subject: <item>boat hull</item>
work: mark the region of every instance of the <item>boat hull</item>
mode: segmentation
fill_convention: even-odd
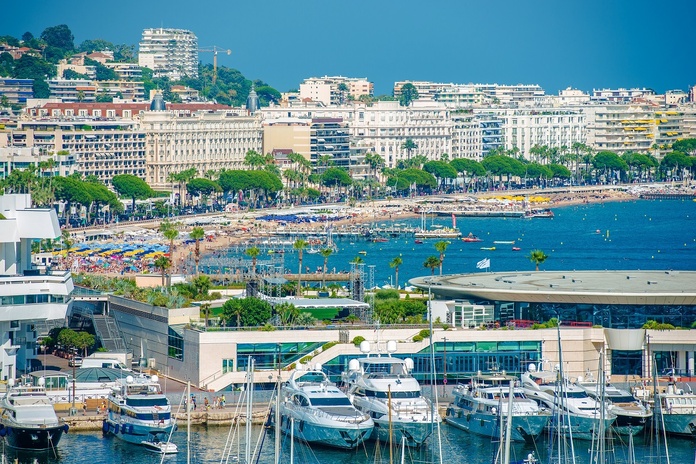
[[[664,413],[662,419],[664,423],[664,431],[667,433],[676,435],[687,436],[692,438],[696,438],[696,414],[674,414]],[[653,417],[657,418],[658,414]]]
[[[4,436],[8,446],[19,449],[36,450],[54,449],[58,445],[63,433],[68,430],[66,425],[62,424],[54,427],[25,427],[14,425],[4,425],[0,431],[0,435]]]
[[[650,416],[640,415],[629,415],[617,413],[616,411],[612,411],[617,417],[612,427],[615,432],[621,435],[636,435],[643,430]]]
[[[599,428],[601,419],[590,416],[585,416],[574,414],[564,414],[560,419],[560,428],[563,435],[569,437],[572,433],[572,438],[576,439],[591,440]],[[558,431],[558,418],[555,414],[549,422],[550,426],[550,433],[556,434]],[[616,420],[615,416],[604,420],[604,429],[607,430]]]
[[[449,408],[445,420],[448,424],[475,434],[492,438],[496,438],[500,436],[500,419],[497,415],[477,413],[471,413],[462,409],[455,409]],[[542,433],[548,425],[550,418],[549,414],[538,414],[534,415],[514,415],[512,421],[511,440],[520,442],[532,441]]]
[[[152,441],[156,438],[160,441],[164,442],[168,441],[170,435],[175,425],[172,423],[155,426],[124,422],[117,422],[106,418],[103,424],[103,432],[105,436],[112,435],[124,441],[137,445],[142,445],[142,441]]]
[[[291,433],[291,423],[292,425],[292,434],[296,440],[311,444],[315,444],[342,449],[354,449],[369,437],[372,432],[373,427],[371,423],[367,422],[355,424],[344,424],[340,425],[320,424],[296,418],[292,421],[289,416],[281,414],[281,432],[289,436]]]
[[[408,422],[404,421],[392,421],[391,427],[392,433],[392,441],[399,444],[404,437],[406,445],[412,447],[419,447],[428,439],[434,429],[435,424],[428,421],[419,422],[413,421]],[[375,426],[370,438],[374,440],[378,440],[383,443],[389,442],[390,438],[389,434],[390,426],[388,419],[374,419]]]

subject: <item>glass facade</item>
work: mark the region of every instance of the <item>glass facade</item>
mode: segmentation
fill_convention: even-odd
[[[299,342],[295,343],[275,343],[241,344],[237,344],[237,371],[246,371],[249,357],[255,359],[255,369],[276,369],[279,356],[280,358],[281,367],[285,367],[297,361],[323,346],[326,342]]]
[[[660,323],[668,323],[678,327],[689,327],[696,319],[696,306],[664,305],[607,305],[585,304],[542,304],[536,303],[531,305],[523,313],[521,318],[542,321],[546,321],[560,313],[561,321],[583,321],[607,328],[626,329],[641,328],[648,320],[654,320]]]
[[[639,350],[635,351],[628,351],[612,350],[611,369],[612,375],[631,375],[642,376],[642,358],[643,352]]]
[[[511,342],[448,342],[434,342],[435,354],[435,369],[437,382],[441,384],[445,377],[453,383],[478,372],[505,371],[513,375],[521,375],[530,363],[538,363],[541,359],[541,341]],[[412,358],[414,362],[413,376],[421,382],[429,382],[432,378],[432,359],[429,347],[421,352],[411,355],[393,355],[398,358]],[[332,381],[340,381],[342,372],[347,370],[350,360],[362,357],[364,355],[342,355],[323,365],[325,371]]]
[[[184,360],[184,345],[183,336],[175,330],[170,326],[168,330],[168,356],[180,360]]]

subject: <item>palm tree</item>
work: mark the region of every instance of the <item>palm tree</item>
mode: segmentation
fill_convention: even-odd
[[[434,244],[435,249],[439,252],[439,262],[440,260],[439,268],[439,272],[441,276],[442,274],[442,267],[445,255],[444,254],[446,250],[450,243],[449,241],[439,241]]]
[[[155,268],[161,269],[162,288],[166,285],[165,280],[166,270],[170,268],[172,264],[170,259],[167,257],[162,255],[157,258],[154,263]]]
[[[398,283],[399,281],[399,266],[403,265],[403,260],[399,255],[392,260],[389,264],[390,267],[395,269],[395,288],[398,289],[399,287]]]
[[[537,249],[530,252],[529,256],[528,254],[528,259],[536,265],[536,271],[539,271],[539,265],[544,263],[548,257],[542,250]]]
[[[401,148],[406,150],[407,152],[407,158],[410,162],[411,158],[412,150],[417,149],[418,145],[411,139],[407,138],[405,142],[402,144]]]
[[[325,248],[320,251],[321,256],[324,258],[323,274],[322,283],[322,288],[326,287],[326,282],[325,278],[327,271],[328,257],[333,253],[333,249],[331,248]]]
[[[434,271],[439,265],[440,267],[440,261],[438,257],[436,256],[431,256],[427,258],[423,264],[424,268],[429,268],[431,271],[431,275],[434,275]]]
[[[189,235],[191,239],[195,240],[195,255],[194,253],[195,261],[195,273],[197,274],[199,273],[200,251],[200,242],[205,236],[205,230],[201,227],[194,227],[191,231]]]
[[[261,251],[258,247],[254,246],[250,248],[248,248],[245,252],[246,254],[252,258],[252,279],[256,278],[255,277],[256,271],[257,258],[259,255]]]
[[[210,313],[211,305],[210,303],[205,303],[201,304],[200,309],[204,316],[205,322],[205,327],[207,328],[209,324],[209,317]]]
[[[69,257],[69,253],[74,243],[74,241],[71,237],[70,232],[67,230],[63,230],[61,233],[61,239],[65,253],[65,259],[67,260]]]
[[[302,270],[303,254],[303,250],[310,244],[306,240],[302,239],[297,239],[293,244],[293,248],[298,251],[299,270],[298,272],[297,295],[299,298],[301,295],[301,278]]]

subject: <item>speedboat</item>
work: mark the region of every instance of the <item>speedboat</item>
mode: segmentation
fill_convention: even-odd
[[[482,247],[479,249],[484,250],[491,251],[495,251],[496,249],[496,247]]]
[[[465,242],[481,242],[482,240],[477,236],[472,233],[469,233],[467,236],[462,238],[462,241]]]
[[[149,450],[168,454],[177,452],[176,445],[169,442],[169,438],[175,427],[175,421],[172,416],[171,406],[167,397],[162,393],[158,377],[142,375],[136,376],[131,375],[117,380],[108,398],[108,412],[102,428],[104,435],[113,435],[129,443],[144,446]]]
[[[603,387],[594,377],[591,372],[587,372],[584,377],[579,377],[575,384],[587,392],[593,398],[601,402],[602,396],[607,402],[607,410],[617,416],[615,423],[613,425],[613,430],[620,434],[631,434],[635,435],[643,430],[648,420],[653,416],[653,412],[632,394],[609,383]]]
[[[441,422],[441,418],[430,401],[422,396],[419,383],[411,374],[414,360],[393,358],[390,354],[396,351],[396,342],[390,341],[387,345],[388,355],[378,354],[370,357],[370,343],[364,340],[359,347],[366,356],[349,362],[348,370],[342,374],[342,379],[348,390],[348,397],[357,409],[371,416],[374,422],[374,428],[371,437],[384,443],[391,439],[397,444],[403,439],[408,446],[421,446],[434,430],[433,424]],[[391,438],[390,428],[393,432]]]
[[[444,420],[449,424],[472,433],[492,438],[498,438],[501,434],[501,417],[506,420],[512,417],[511,441],[532,441],[544,431],[551,417],[550,410],[537,404],[534,400],[528,398],[514,376],[508,376],[503,372],[483,375],[480,373],[465,384],[459,384],[453,389],[454,401],[448,406],[446,416]],[[512,408],[510,413],[509,405],[510,391],[509,385],[510,381],[518,383],[513,388]]]
[[[4,437],[9,446],[20,449],[39,450],[53,449],[58,445],[63,433],[68,432],[68,425],[57,417],[52,403],[48,397],[43,386],[31,386],[19,385],[15,386],[13,378],[8,381],[9,387],[1,403],[3,412],[0,421],[0,436]]]
[[[559,368],[552,371],[543,369],[543,362],[538,366],[530,364],[527,371],[521,376],[521,382],[526,395],[552,411],[552,418],[550,422],[555,432],[559,431],[564,435],[579,439],[592,439],[602,426],[606,430],[616,421],[616,415],[607,410],[602,419],[601,403],[588,395],[586,391],[576,385],[572,385],[568,380],[560,376]]]
[[[280,428],[283,433],[292,434],[296,439],[309,443],[348,449],[354,449],[372,434],[374,423],[369,415],[358,410],[353,406],[347,396],[332,383],[324,373],[319,370],[311,371],[295,371],[281,389],[280,418]]]

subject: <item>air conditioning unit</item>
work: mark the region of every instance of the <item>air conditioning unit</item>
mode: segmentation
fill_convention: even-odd
[[[156,359],[154,358],[148,358],[148,362],[147,364],[148,368],[155,369],[156,367]]]

